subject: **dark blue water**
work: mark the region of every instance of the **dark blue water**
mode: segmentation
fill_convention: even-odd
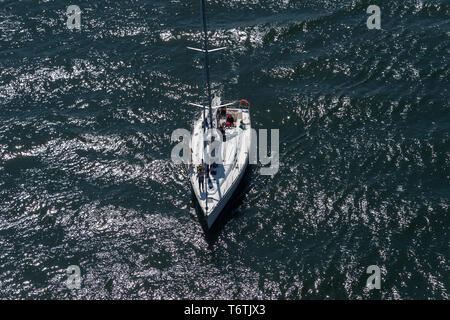
[[[69,2],[0,0],[0,298],[61,299],[123,298],[128,299],[238,298],[243,299],[449,299],[450,114],[449,71],[450,1],[395,0],[391,1],[329,0],[305,1],[274,0],[208,1],[208,14],[212,46],[228,46],[229,50],[212,55],[211,69],[214,88],[227,101],[244,98],[250,101],[253,128],[280,129],[280,171],[273,177],[261,176],[256,165],[250,171],[239,202],[213,242],[206,237],[196,215],[185,170],[170,161],[172,131],[177,128],[189,128],[198,111],[186,103],[201,101],[202,79],[200,55],[186,50],[186,46],[199,46],[200,34],[199,1],[109,0],[77,0],[69,3],[81,6],[81,30],[67,30],[65,13]],[[81,267],[81,289],[69,290],[66,285],[66,268],[72,264]],[[381,30],[368,30],[366,8],[373,3],[381,7]],[[381,289],[368,291],[366,268],[372,264],[381,268]]]

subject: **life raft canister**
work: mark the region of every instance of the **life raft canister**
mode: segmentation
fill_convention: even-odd
[[[240,107],[244,106],[248,108],[249,106],[249,104],[247,100],[243,99],[242,99],[239,104]]]

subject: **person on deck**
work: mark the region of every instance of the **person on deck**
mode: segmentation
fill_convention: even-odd
[[[218,111],[218,114],[219,118],[225,118],[226,116],[226,107],[220,107]]]
[[[231,114],[228,114],[226,125],[228,127],[234,127],[234,119]]]
[[[204,192],[204,178],[205,168],[203,164],[203,158],[201,164],[197,166],[197,175],[198,179],[199,187],[200,192]]]

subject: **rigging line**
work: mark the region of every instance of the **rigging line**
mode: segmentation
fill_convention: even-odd
[[[207,23],[206,18],[206,13],[205,15],[206,7],[205,0],[201,0],[201,17],[202,21],[204,42],[203,46],[204,54],[204,69],[205,73],[206,95],[207,103],[209,110],[209,121],[207,119],[207,123],[209,122],[209,128],[211,128],[212,130],[213,122],[212,104],[211,91],[209,65],[208,39]],[[210,166],[208,163],[206,166],[206,179],[205,183],[206,195],[205,206],[206,204],[206,214],[208,211],[208,190],[209,184]],[[204,119],[205,117],[205,109],[204,111]],[[206,130],[206,123],[205,128]]]

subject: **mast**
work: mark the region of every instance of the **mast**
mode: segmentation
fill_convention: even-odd
[[[205,80],[206,92],[205,97],[207,101],[207,105],[209,110],[209,126],[211,129],[213,125],[212,116],[213,118],[212,107],[211,84],[210,81],[209,62],[208,39],[207,23],[205,11],[206,3],[205,5],[206,0],[201,0],[201,17],[203,29],[203,41],[204,63]]]

